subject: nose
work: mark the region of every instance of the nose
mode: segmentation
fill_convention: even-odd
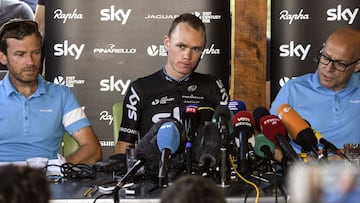
[[[189,59],[190,60],[192,56],[192,49],[190,48],[186,48],[184,51],[184,57],[185,59]]]
[[[27,55],[26,56],[26,64],[29,65],[33,65],[35,60],[35,56],[31,55],[33,54],[29,54]]]

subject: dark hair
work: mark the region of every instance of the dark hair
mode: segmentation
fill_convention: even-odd
[[[0,167],[0,203],[48,203],[50,199],[50,188],[49,183],[44,171],[26,166],[6,165]]]
[[[188,13],[183,13],[185,14],[182,14],[176,18],[174,20],[172,23],[168,33],[168,36],[171,37],[171,35],[175,29],[178,24],[184,22],[184,23],[188,23],[190,26],[196,30],[200,30],[200,29],[204,30],[205,33],[206,29],[205,31],[205,26],[204,24],[200,18],[192,14]]]
[[[36,36],[40,38],[40,42],[41,44],[42,39],[41,35],[38,29],[38,24],[34,21],[30,20],[18,19],[12,19],[7,22],[1,26],[0,31],[0,51],[4,53],[6,56],[7,52],[7,44],[6,40],[9,38],[14,38],[20,40],[27,36],[34,34],[36,34]]]
[[[201,176],[191,175],[185,175],[174,181],[171,185],[162,191],[161,195],[161,199],[160,203],[184,203],[182,202],[191,203],[227,203],[223,192],[216,186],[215,182],[210,179]]]

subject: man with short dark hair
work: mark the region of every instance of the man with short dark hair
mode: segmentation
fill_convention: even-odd
[[[39,75],[41,60],[41,49],[42,39],[36,22],[31,20],[13,19],[3,25],[0,29],[0,62],[7,66],[8,72],[0,83],[0,161],[23,161],[31,157],[46,157],[50,159],[57,159],[57,155],[60,151],[60,147],[65,131],[66,131],[77,141],[80,146],[78,150],[66,158],[66,162],[77,163],[94,163],[102,158],[102,153],[99,141],[94,132],[89,121],[86,116],[84,110],[80,105],[70,88],[46,81]]]

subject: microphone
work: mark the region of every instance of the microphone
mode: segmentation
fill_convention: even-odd
[[[265,137],[276,145],[279,145],[287,157],[294,161],[300,160],[300,159],[295,151],[290,144],[288,140],[286,127],[285,126],[283,122],[277,117],[273,115],[266,115],[261,118],[260,119],[259,124],[260,122],[260,127]]]
[[[222,146],[226,146],[228,143],[228,135],[229,133],[228,124],[230,116],[230,112],[227,106],[221,105],[220,105],[216,107],[214,114],[215,120],[216,120],[219,131],[222,141]]]
[[[193,151],[195,163],[199,164],[199,170],[202,175],[211,176],[216,170],[215,168],[218,164],[221,157],[220,155],[221,141],[220,137],[218,133],[217,124],[212,122],[207,122],[202,126],[200,127],[196,137],[194,138],[193,143]]]
[[[182,117],[182,119],[185,131],[186,136],[188,141],[191,141],[197,129],[198,121],[197,114],[197,110],[198,106],[194,104],[193,105],[189,105],[185,107]]]
[[[319,153],[318,151],[319,151],[317,146],[318,142],[313,132],[313,131],[303,118],[291,107],[287,104],[283,104],[278,107],[277,112],[278,116],[282,121],[286,127],[286,128],[289,132],[290,135],[296,144],[300,145],[306,152],[312,151],[314,153],[318,156],[318,160],[322,158]]]
[[[260,125],[259,123],[260,119],[261,118],[266,115],[270,115],[270,113],[268,109],[264,107],[260,106],[256,108],[255,108],[253,112],[253,115],[255,123],[254,129],[259,133],[261,132]]]
[[[246,106],[244,102],[239,100],[232,100],[228,102],[227,106],[228,108],[232,113],[234,115],[240,111],[246,111]]]
[[[319,132],[314,129],[313,130],[314,134],[318,141],[323,145],[324,145],[324,147],[329,149],[334,152],[341,157],[347,159],[349,161],[351,160],[345,155],[347,154],[345,154],[333,144],[324,138],[323,137]]]
[[[238,111],[240,112],[236,113],[233,119],[232,123],[233,123],[235,135],[238,135],[239,141],[239,149],[238,164],[239,172],[241,173],[245,173],[249,171],[248,157],[247,155],[249,150],[248,149],[248,140],[253,134],[254,119],[251,113],[247,111]]]
[[[275,146],[273,142],[272,142],[263,135],[265,134],[261,134],[261,133],[255,136],[255,144],[254,146],[255,154],[261,157],[266,158],[270,160],[274,160],[274,155],[273,157]]]
[[[191,174],[192,172],[192,140],[197,130],[198,124],[198,119],[197,110],[198,106],[194,104],[193,105],[189,105],[185,107],[182,118],[183,123],[187,140],[185,144],[185,150],[187,166],[187,174]]]
[[[159,171],[158,175],[159,179],[159,188],[163,187],[166,183],[168,172],[168,162],[170,158],[170,154],[174,154],[177,150],[179,148],[180,142],[180,133],[177,127],[174,123],[175,122],[164,122],[160,127],[157,133],[157,144],[158,148],[161,153],[161,157],[159,165]]]
[[[128,171],[120,180],[116,185],[116,188],[120,188],[119,189],[133,178],[139,169],[146,163],[146,159],[145,156],[139,156],[138,155],[137,160],[135,163]]]
[[[206,122],[211,121],[214,114],[215,109],[210,105],[206,102],[202,101],[203,102],[200,102],[197,109],[198,119],[198,128],[205,124]]]

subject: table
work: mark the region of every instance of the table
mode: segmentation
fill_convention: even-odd
[[[82,180],[66,180],[60,183],[51,183],[50,187],[52,192],[51,203],[93,203],[95,198],[102,194],[102,193],[98,191],[91,197],[84,197],[84,192],[88,189],[91,184],[111,181],[111,175],[107,174],[99,174],[95,180],[84,179]],[[136,183],[137,186],[135,195],[120,195],[120,203],[158,203],[161,190],[160,188],[149,194],[149,190],[157,185],[145,180]],[[226,195],[227,202],[232,203],[244,202],[246,191],[250,188],[244,182],[238,181],[230,181],[230,187],[226,188],[220,187]],[[286,202],[284,196],[280,191],[277,196],[273,193],[275,188],[266,188],[261,191],[259,202],[262,203]],[[96,203],[113,203],[113,196],[106,196],[96,201]],[[255,192],[251,192],[245,202],[255,202]]]

